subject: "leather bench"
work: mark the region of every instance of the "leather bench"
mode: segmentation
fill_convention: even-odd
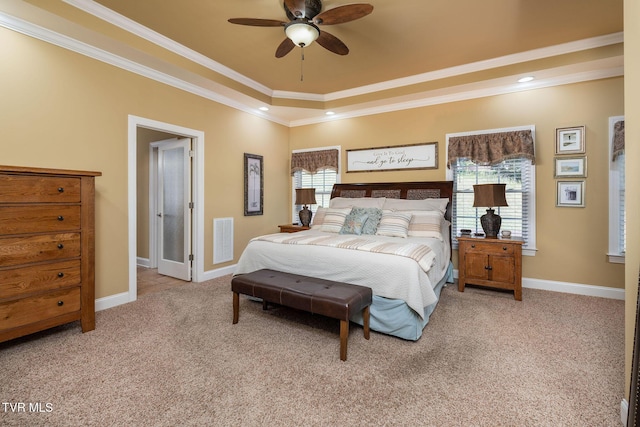
[[[239,315],[239,293],[263,299],[263,309],[267,309],[267,303],[272,303],[340,320],[340,360],[347,361],[347,345],[350,318],[352,314],[362,311],[363,319],[364,337],[368,340],[370,335],[369,326],[369,307],[372,301],[372,290],[368,287],[343,283],[266,269],[263,269],[233,277],[231,283],[233,295],[233,324],[238,323]]]

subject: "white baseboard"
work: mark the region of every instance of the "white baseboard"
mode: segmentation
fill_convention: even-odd
[[[220,277],[231,274],[233,274],[235,270],[237,265],[235,264],[233,265],[216,269],[205,272],[203,276],[203,281],[211,280]]]
[[[96,299],[95,304],[95,310],[99,311],[111,308],[130,302],[129,292],[124,292],[110,296]]]
[[[150,260],[147,258],[145,258],[137,257],[136,261],[138,266],[149,268],[150,264]]]
[[[620,412],[622,424],[623,426],[627,426],[628,412],[628,403],[625,398],[621,401]]]
[[[566,282],[554,281],[530,278],[522,278],[522,284],[523,288],[536,289],[550,291],[599,297],[620,300],[625,300],[625,289],[588,285]],[[458,270],[454,270],[454,277],[458,279]]]

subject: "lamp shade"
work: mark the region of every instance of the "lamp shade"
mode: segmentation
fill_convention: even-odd
[[[315,198],[315,188],[300,188],[295,190],[296,194],[296,199],[294,204],[299,205],[318,204]]]
[[[478,185],[474,185],[474,200],[473,207],[487,207],[491,208],[493,207],[508,206],[506,199],[506,184],[482,184]]]
[[[305,47],[310,45],[317,39],[319,35],[319,31],[317,27],[309,23],[293,21],[285,27],[285,32],[287,37],[296,45],[301,47]]]

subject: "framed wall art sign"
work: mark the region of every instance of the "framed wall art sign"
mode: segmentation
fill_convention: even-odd
[[[264,187],[263,160],[262,156],[245,153],[244,156],[244,216],[263,215],[263,193]]]
[[[570,177],[586,177],[587,162],[586,157],[555,157],[555,178]]]
[[[585,127],[583,126],[560,128],[556,129],[556,154],[574,154],[585,153]]]
[[[561,207],[584,207],[585,203],[584,199],[585,193],[585,181],[557,181],[557,199],[556,206]]]
[[[354,172],[389,171],[396,170],[429,169],[438,169],[438,143],[434,142],[417,144],[361,149],[346,150],[347,158],[347,173]]]

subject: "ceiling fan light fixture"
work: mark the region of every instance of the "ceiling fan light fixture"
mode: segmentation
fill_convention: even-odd
[[[305,22],[293,21],[285,27],[286,36],[296,45],[302,47],[306,47],[312,44],[319,36],[319,29],[315,25]]]

